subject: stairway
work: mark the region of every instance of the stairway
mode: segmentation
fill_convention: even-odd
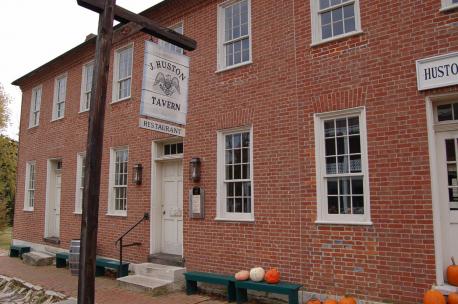
[[[185,272],[185,268],[151,263],[135,264],[134,267],[134,275],[131,275],[117,279],[120,286],[130,290],[144,292],[154,295],[160,295],[177,290],[182,289],[184,280],[183,273]]]

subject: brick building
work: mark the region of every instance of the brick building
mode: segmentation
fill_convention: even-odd
[[[148,211],[152,220],[143,223],[130,234],[126,242],[141,242],[142,246],[125,249],[125,258],[134,263],[146,262],[150,254],[165,253],[183,257],[187,269],[226,273],[256,266],[277,267],[285,280],[304,284],[304,290],[320,294],[351,294],[365,300],[416,303],[433,283],[443,290],[457,290],[446,283],[444,272],[452,255],[458,256],[458,242],[453,238],[458,232],[457,156],[458,122],[458,0],[396,1],[360,0],[262,1],[250,0],[228,1],[167,0],[141,13],[198,41],[198,49],[184,54],[190,57],[190,73],[185,138],[139,128],[145,45],[150,40],[171,52],[182,53],[180,49],[139,32],[114,46],[111,58],[103,150],[98,247],[98,255],[117,258],[115,240]],[[31,244],[36,249],[68,248],[70,239],[79,238],[83,172],[91,77],[96,39],[90,39],[15,81],[23,92],[14,234],[14,242]],[[204,219],[190,218],[188,192],[195,185],[205,190]],[[189,163],[193,157],[201,160],[201,179],[194,183],[189,177]],[[142,185],[136,185],[131,178],[136,164],[143,166]]]

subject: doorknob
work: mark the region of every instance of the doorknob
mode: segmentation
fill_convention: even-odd
[[[166,211],[164,209],[163,214],[164,216],[166,212]]]

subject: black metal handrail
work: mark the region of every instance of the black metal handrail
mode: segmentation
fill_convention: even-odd
[[[143,243],[138,242],[134,242],[129,244],[123,245],[123,238],[142,222],[150,219],[149,215],[150,214],[146,212],[142,218],[134,225],[121,236],[116,240],[115,245],[116,247],[119,242],[119,263],[118,276],[120,275],[122,266],[123,248],[125,247],[138,246],[139,246]]]

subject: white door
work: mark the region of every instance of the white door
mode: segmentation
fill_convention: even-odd
[[[55,198],[54,209],[55,219],[54,217],[55,225],[54,223],[55,232],[53,236],[58,237],[59,237],[60,233],[60,211],[61,191],[61,174],[60,172],[56,172],[55,181]]]
[[[444,278],[446,278],[446,269],[451,263],[451,257],[454,256],[458,261],[458,243],[456,240],[458,233],[458,175],[457,171],[458,165],[458,130],[451,132],[441,132],[436,134],[437,163],[439,188],[440,220],[441,225],[443,261]]]
[[[182,255],[183,233],[183,189],[182,166],[182,161],[180,160],[163,162],[162,167],[161,203],[162,211],[162,227],[161,248],[161,252],[176,255]]]

